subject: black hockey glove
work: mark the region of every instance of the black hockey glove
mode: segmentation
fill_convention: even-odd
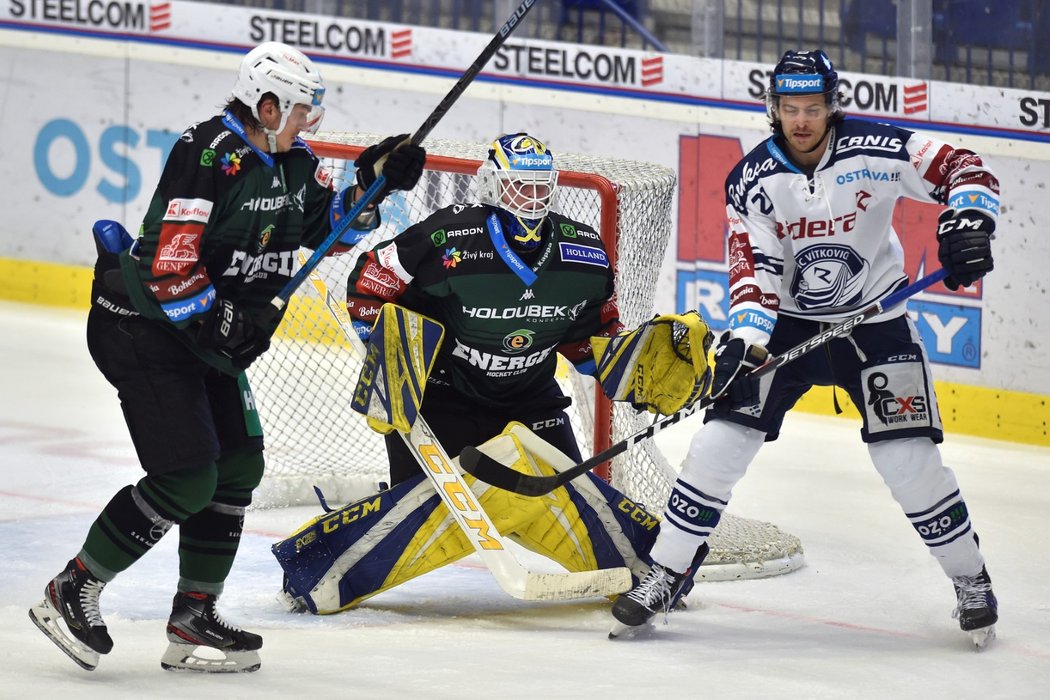
[[[375,181],[380,171],[386,179],[385,187],[380,194],[380,200],[394,190],[411,190],[417,183],[422,173],[426,155],[425,150],[421,147],[408,144],[409,134],[388,137],[381,142],[366,148],[355,161],[357,185],[366,191]]]
[[[950,274],[944,281],[944,285],[951,290],[970,286],[993,269],[993,262],[990,241],[995,229],[995,221],[984,213],[973,210],[959,210],[948,209],[941,213],[938,224],[937,237],[939,242],[938,257],[943,268]]]
[[[230,358],[232,364],[240,369],[245,369],[269,348],[269,338],[259,335],[250,317],[230,301],[221,298],[216,300],[212,312],[204,318],[197,334],[197,342],[200,347],[218,352]]]
[[[747,344],[742,338],[732,338],[729,330],[722,334],[715,352],[715,362],[710,396],[716,400],[727,400],[731,408],[753,406],[759,402],[759,378],[747,376],[750,371],[764,363],[768,356],[767,350],[761,346]]]

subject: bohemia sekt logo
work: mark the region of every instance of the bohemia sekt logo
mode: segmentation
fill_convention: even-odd
[[[41,0],[11,0],[10,13],[12,17],[43,23],[108,29],[129,32],[152,33],[166,30],[171,27],[171,4],[167,2],[151,4],[98,0],[66,0],[62,2],[45,2]]]

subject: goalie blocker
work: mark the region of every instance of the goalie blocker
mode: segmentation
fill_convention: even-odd
[[[378,494],[315,517],[271,549],[285,572],[283,591],[288,607],[325,615],[353,608],[370,597],[470,554],[473,548],[428,479],[422,473]],[[592,474],[541,499],[518,496],[467,477],[473,491],[501,534],[561,565],[571,572],[594,572],[594,582],[580,594],[606,596],[624,591],[643,577],[650,565],[648,553],[659,527],[656,517]],[[572,461],[520,424],[510,424],[504,433],[483,445],[483,449],[525,472],[545,474],[557,473],[554,464],[569,465]],[[581,597],[562,593],[558,596],[534,595],[529,599]]]

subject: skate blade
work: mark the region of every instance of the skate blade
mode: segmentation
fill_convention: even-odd
[[[225,652],[215,648],[182,643],[170,642],[168,647],[161,660],[162,669],[173,671],[188,671],[210,673],[245,673],[257,671],[262,665],[258,651],[235,651]]]
[[[608,634],[609,640],[628,639],[646,637],[651,635],[655,628],[651,621],[635,626],[628,625],[618,621],[614,621],[614,623]]]
[[[995,625],[990,626],[969,632],[972,641],[976,651],[980,651],[988,647],[996,639]]]
[[[29,610],[29,616],[33,623],[72,660],[83,669],[91,671],[97,667],[100,657],[99,653],[91,649],[70,635],[64,628],[64,620],[48,599],[46,598]]]

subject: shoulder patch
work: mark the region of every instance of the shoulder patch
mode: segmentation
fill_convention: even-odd
[[[599,248],[571,243],[563,242],[559,242],[559,252],[561,260],[567,262],[575,262],[609,268],[609,261],[605,251]]]

